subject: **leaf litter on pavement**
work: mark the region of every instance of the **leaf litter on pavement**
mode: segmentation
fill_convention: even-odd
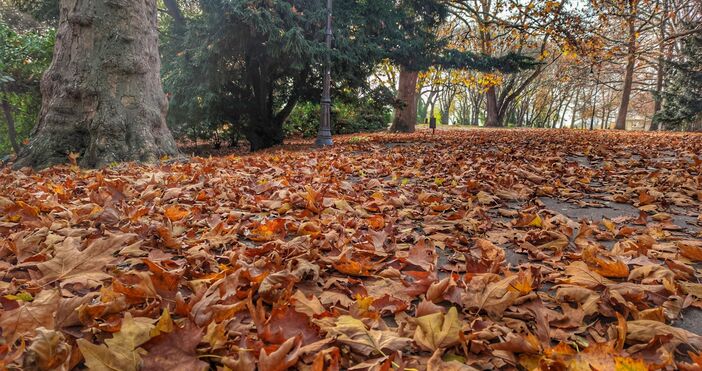
[[[129,164],[87,171],[68,164],[39,172],[0,169],[0,369],[218,370],[466,370],[499,369],[554,370],[702,370],[700,326],[684,319],[699,316],[702,305],[701,265],[702,259],[702,135],[522,130],[474,130],[404,135],[376,134],[358,138],[341,138],[335,147],[319,150],[280,149],[239,157],[193,158],[184,163],[163,163],[153,167]]]

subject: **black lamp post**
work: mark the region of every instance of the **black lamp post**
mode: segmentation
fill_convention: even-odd
[[[323,91],[321,99],[321,119],[317,138],[315,144],[320,147],[333,145],[333,142],[331,132],[331,99],[330,94],[331,86],[331,60],[330,56],[332,45],[332,0],[327,0],[327,24],[325,34],[325,38],[327,49],[326,61],[324,74]]]

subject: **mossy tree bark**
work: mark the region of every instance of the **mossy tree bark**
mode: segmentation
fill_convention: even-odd
[[[60,20],[52,64],[43,77],[41,84],[43,100],[39,120],[29,143],[21,152],[15,166],[40,168],[66,162],[69,152],[80,153],[80,165],[87,167],[101,167],[114,162],[130,161],[153,162],[164,156],[173,156],[179,154],[174,139],[166,125],[167,102],[160,80],[160,60],[158,46],[156,0],[60,0]]]

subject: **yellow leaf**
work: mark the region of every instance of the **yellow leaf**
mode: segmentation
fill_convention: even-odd
[[[91,370],[106,371],[118,370],[129,371],[134,371],[138,370],[141,363],[141,355],[145,353],[143,349],[139,347],[151,338],[151,330],[155,327],[150,322],[134,320],[129,312],[127,312],[122,322],[121,329],[110,339],[105,340],[105,344],[99,345],[94,344],[84,339],[77,339],[78,346],[85,359],[86,366]]]
[[[462,324],[458,317],[458,313],[456,307],[451,307],[446,315],[440,312],[424,316],[417,319],[417,327],[415,331],[414,338],[415,342],[423,349],[429,351],[434,351],[441,348],[447,348],[460,342],[460,333],[462,329]]]

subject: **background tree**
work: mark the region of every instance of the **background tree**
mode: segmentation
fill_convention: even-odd
[[[702,33],[697,32],[689,35],[683,39],[684,45],[682,51],[685,60],[670,63],[670,68],[672,77],[668,89],[664,94],[665,102],[663,108],[656,116],[654,121],[662,123],[669,127],[681,130],[702,130]],[[694,30],[694,24],[689,28]]]
[[[284,124],[300,102],[318,101],[321,93],[321,67],[326,48],[323,42],[324,23],[326,18],[325,3],[319,0],[285,1],[248,1],[202,0],[197,2],[193,13],[186,15],[187,30],[182,38],[175,37],[167,41],[164,50],[165,61],[164,76],[166,89],[173,94],[171,123],[177,128],[182,126],[187,129],[200,125],[207,131],[226,133],[236,143],[241,133],[245,135],[254,151],[284,142]],[[383,47],[377,43],[396,36],[389,32],[386,21],[392,8],[381,2],[349,1],[335,4],[335,45],[332,55],[333,77],[333,91],[336,101],[342,102],[354,97],[359,99],[359,106],[374,98],[383,99],[388,95],[370,87],[368,78],[384,56]]]
[[[28,137],[29,133],[34,126],[41,102],[39,83],[42,74],[50,64],[55,35],[54,29],[38,21],[28,15],[7,6],[0,16],[0,107],[2,111],[0,115],[0,146],[0,155],[8,154],[11,150],[16,153],[20,150],[22,140]]]

